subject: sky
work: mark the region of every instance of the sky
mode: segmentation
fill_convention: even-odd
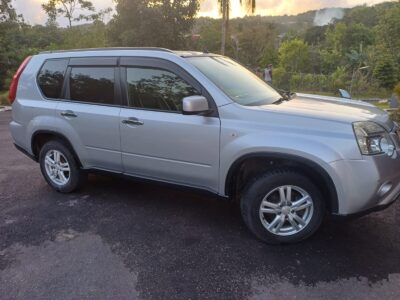
[[[257,0],[256,14],[263,15],[271,15],[296,14],[311,10],[330,7],[351,7],[357,5],[366,4],[370,5],[386,1],[384,0]],[[47,0],[14,0],[13,3],[18,13],[22,14],[27,22],[31,24],[44,24],[46,21],[46,16],[41,7],[41,3],[47,2]],[[199,16],[207,16],[217,18],[219,15],[217,0],[200,0],[200,7]],[[249,13],[240,7],[239,0],[232,0],[232,8],[231,17],[240,17]],[[112,0],[91,0],[97,10],[103,9],[109,7],[113,7],[114,5]],[[66,25],[66,20],[59,19],[59,23],[62,27]]]

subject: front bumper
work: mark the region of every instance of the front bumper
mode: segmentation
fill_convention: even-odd
[[[400,195],[398,195],[393,201],[387,204],[383,205],[379,205],[366,210],[355,213],[349,214],[340,214],[342,215],[336,214],[332,214],[332,216],[334,219],[345,220],[351,220],[359,218],[374,212],[378,212],[386,209],[394,204],[400,197]]]
[[[364,156],[362,160],[342,160],[333,162],[330,164],[334,171],[338,180],[337,189],[339,188],[338,210],[337,214],[342,216],[364,214],[376,210],[384,209],[398,199],[400,195],[400,151],[397,151],[391,158],[386,155],[368,156]]]

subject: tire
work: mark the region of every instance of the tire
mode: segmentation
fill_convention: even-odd
[[[318,188],[314,185],[310,179],[299,172],[287,169],[278,169],[267,172],[251,181],[245,188],[241,198],[241,212],[245,223],[252,233],[261,240],[269,244],[294,243],[304,240],[314,234],[321,224],[325,213],[325,204]],[[304,224],[299,221],[300,218]],[[290,201],[286,200],[290,197]]]
[[[84,171],[80,169],[79,164],[68,147],[61,141],[57,140],[52,140],[43,145],[40,151],[39,156],[40,169],[45,179],[50,186],[57,191],[63,193],[69,193],[74,191],[83,185],[86,180],[87,175]],[[64,176],[61,176],[58,171],[62,172]],[[59,163],[56,162],[58,156],[59,160]]]

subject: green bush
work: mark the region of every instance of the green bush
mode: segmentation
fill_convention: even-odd
[[[290,83],[290,89],[293,91],[300,90],[302,85],[303,80],[302,79],[302,75],[300,74],[294,74],[291,76]]]
[[[303,83],[301,89],[303,91],[313,91],[315,90],[314,85],[314,75],[312,74],[305,74],[303,77]]]
[[[347,85],[348,77],[345,67],[340,66],[336,68],[336,69],[330,76],[330,89],[334,91],[336,91],[339,89],[345,89]]]
[[[283,68],[280,67],[273,70],[273,86],[279,89],[286,90],[290,90],[290,74]]]
[[[400,82],[395,86],[394,91],[395,95],[396,94],[399,99],[400,97]]]
[[[328,76],[323,74],[316,74],[315,76],[314,74],[315,82],[315,89],[319,91],[328,91],[330,90],[329,83],[330,81]]]
[[[8,98],[8,92],[0,92],[0,105],[9,105]]]
[[[374,77],[376,77],[379,81],[382,87],[389,89],[393,88],[396,82],[397,78],[396,71],[397,73],[397,67],[393,58],[388,55],[382,55],[378,61],[375,67],[374,72]]]

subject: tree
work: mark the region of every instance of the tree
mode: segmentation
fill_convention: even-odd
[[[238,23],[242,28],[236,33],[230,35],[235,37],[238,49],[236,58],[246,65],[255,66],[260,64],[264,67],[271,63],[275,65],[277,62],[277,50],[275,49],[276,37],[276,28],[274,24],[261,25],[255,24],[251,26],[247,26],[242,23]]]
[[[221,54],[223,55],[225,54],[226,42],[228,32],[229,22],[229,17],[231,5],[231,0],[218,0],[221,15],[222,15],[221,39]],[[245,7],[252,15],[255,11],[256,7],[256,0],[245,0]],[[241,5],[243,4],[242,0],[239,0]]]
[[[397,77],[396,70],[397,70],[395,61],[393,59],[389,54],[384,54],[382,53],[378,60],[374,70],[374,75],[379,81],[381,86],[388,89],[393,89],[393,88],[397,81]]]
[[[371,27],[375,26],[377,23],[379,19],[377,6],[374,6],[370,7],[365,4],[363,5],[354,7],[349,11],[346,14],[343,19],[344,22],[348,24],[355,23],[360,23],[366,26]]]
[[[95,9],[91,1],[87,0],[48,0],[48,2],[41,5],[43,9],[49,17],[49,23],[54,23],[58,16],[62,16],[68,19],[68,25],[71,29],[73,21],[92,20],[98,19],[102,14],[110,12],[109,8],[96,14]],[[82,13],[76,16],[74,15],[78,11],[86,11],[90,14],[86,15]]]
[[[194,19],[199,8],[199,4],[197,0],[117,0],[116,10],[116,14],[110,22],[108,38],[111,45],[118,46],[145,46],[164,47],[174,49],[184,48],[186,43],[185,35],[189,34],[194,24]]]
[[[326,26],[319,26],[311,27],[307,29],[304,35],[304,40],[310,45],[318,45],[324,42],[326,37],[326,31],[328,27],[328,25],[324,25]]]
[[[18,16],[16,12],[11,3],[13,1],[9,0],[0,0],[0,21],[1,23],[8,22],[15,22],[19,20],[17,19],[21,19],[21,16]]]
[[[298,72],[305,72],[308,70],[310,61],[309,48],[307,44],[303,40],[296,39],[292,40],[283,42],[279,50],[279,56],[280,66],[284,68],[286,71],[295,73]]]
[[[341,22],[334,25],[334,27],[328,29],[326,36],[326,44],[327,48],[337,51],[343,54],[350,52],[353,50],[360,51],[360,47],[366,47],[374,42],[373,33],[371,29],[360,23],[353,23],[348,25],[342,22]]]
[[[395,60],[397,64],[400,64],[400,16],[400,2],[395,4],[396,6],[385,10],[380,18],[379,24],[377,25],[376,29],[378,44],[382,45],[386,49],[390,52],[391,55]]]
[[[101,21],[95,20],[93,23],[74,26],[68,30],[64,30],[63,35],[64,38],[62,42],[58,44],[58,48],[65,49],[70,49],[93,48],[101,48],[107,46],[106,41],[106,25]]]
[[[20,59],[21,53],[27,51],[21,41],[24,37],[20,34],[22,33],[23,20],[22,16],[17,15],[15,10],[11,3],[11,0],[0,0],[0,71],[0,91],[8,87],[10,77],[15,68],[16,64],[21,62]]]
[[[220,48],[220,41],[221,35],[220,31],[221,29],[220,22],[214,19],[210,18],[205,18],[203,17],[196,20],[195,25],[198,28],[193,28],[193,32],[199,33],[200,38],[197,44],[190,42],[189,48],[194,50],[210,52],[215,52],[213,53],[219,52]]]

